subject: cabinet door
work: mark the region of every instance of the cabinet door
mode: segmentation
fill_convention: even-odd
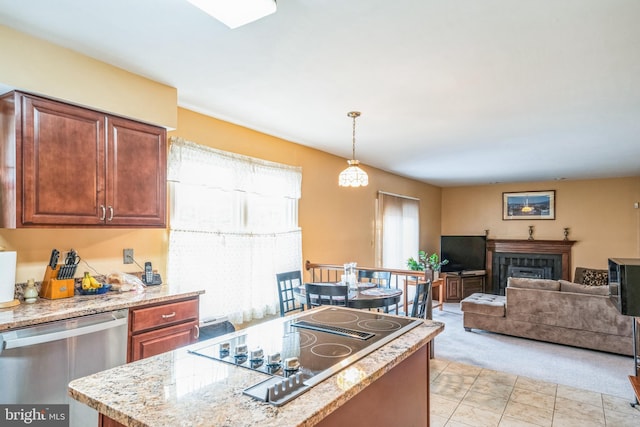
[[[22,186],[18,185],[18,221],[25,225],[87,225],[100,224],[102,199],[104,195],[104,165],[105,153],[104,116],[96,112],[40,98],[23,95],[21,99],[22,103],[22,141],[18,141],[22,162],[23,173]]]
[[[195,320],[190,322],[138,334],[131,337],[131,350],[129,362],[160,354],[195,342],[198,334],[197,330],[199,321]]]
[[[446,276],[445,293],[445,301],[449,302],[461,301],[461,281],[459,277],[455,276]]]
[[[119,423],[105,415],[101,413],[99,415],[99,422],[98,426],[101,427],[127,427],[120,423]]]
[[[107,184],[106,202],[107,206],[107,223],[114,225],[166,227],[166,158],[167,154],[166,129],[109,116],[107,120],[108,137]]]
[[[462,298],[465,298],[469,296],[474,293],[484,293],[484,276],[474,276],[472,277],[462,278],[462,286],[463,290],[462,294]]]

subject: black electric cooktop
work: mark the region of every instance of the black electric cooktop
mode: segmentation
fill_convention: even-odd
[[[420,319],[388,315],[383,313],[330,306],[321,307],[295,316],[289,316],[278,321],[272,321],[204,342],[202,347],[190,351],[191,353],[245,368],[259,371],[277,378],[272,383],[290,378],[309,387],[316,384],[406,332],[424,322]]]

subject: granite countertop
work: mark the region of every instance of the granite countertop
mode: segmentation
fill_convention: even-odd
[[[181,291],[178,286],[164,285],[148,287],[137,290],[126,292],[118,292],[112,291],[99,295],[77,295],[73,297],[52,300],[40,298],[34,303],[30,304],[22,303],[15,307],[0,309],[0,332],[11,329],[25,327],[53,321],[127,308],[154,303],[174,300],[202,294],[205,291]]]
[[[322,382],[283,406],[277,407],[251,398],[243,394],[244,389],[268,378],[268,375],[188,353],[188,349],[194,349],[203,346],[203,342],[125,365],[72,381],[69,385],[69,392],[72,397],[125,425],[136,427],[183,426],[222,426],[237,427],[258,425],[275,427],[290,426],[313,426],[394,367],[424,346],[444,329],[444,324],[428,320]],[[358,378],[355,382],[347,381],[353,377]],[[269,322],[282,322],[281,318]]]

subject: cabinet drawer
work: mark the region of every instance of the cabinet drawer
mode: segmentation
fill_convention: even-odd
[[[133,309],[130,313],[131,334],[150,329],[167,326],[191,320],[198,319],[198,298],[182,301],[149,307]]]
[[[136,335],[131,338],[131,348],[130,361],[138,360],[166,352],[196,342],[198,333],[198,319],[190,322],[147,332]]]

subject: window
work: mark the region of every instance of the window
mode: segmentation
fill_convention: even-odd
[[[278,300],[275,273],[300,269],[302,265],[301,240],[297,211],[301,188],[301,169],[205,147],[177,138],[172,138],[169,161],[169,177],[171,200],[168,271],[168,282],[180,284],[183,289],[205,289],[205,294],[201,296],[200,314],[202,319],[224,316],[236,324],[277,312]]]
[[[406,261],[410,257],[416,257],[419,249],[419,200],[414,198],[386,193],[378,191],[378,210],[376,218],[377,229],[376,236],[377,264],[385,268],[407,269]]]

